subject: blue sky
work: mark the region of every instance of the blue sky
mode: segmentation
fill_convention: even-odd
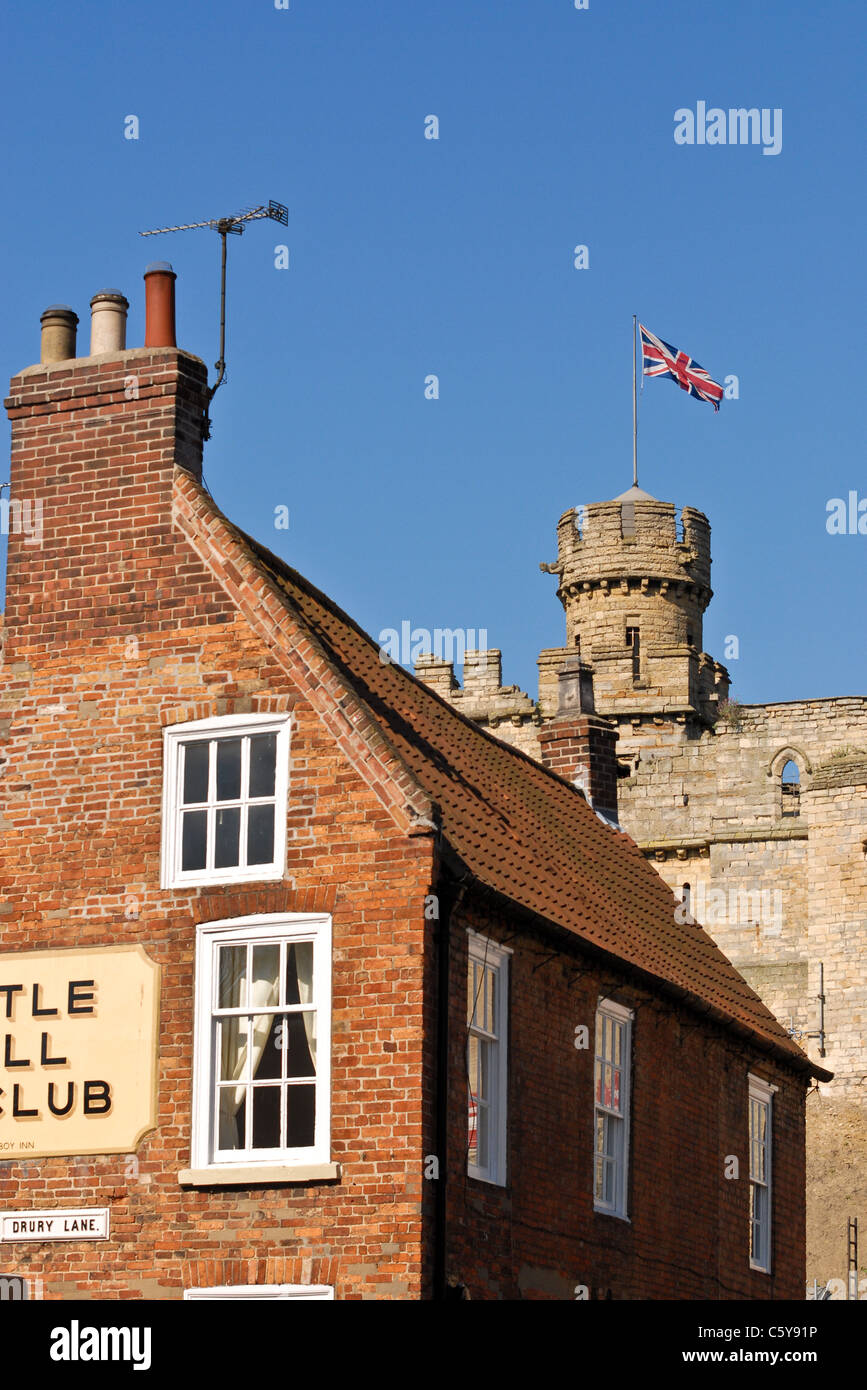
[[[563,613],[539,561],[554,559],[556,520],[568,506],[615,496],[631,483],[631,314],[699,360],[717,380],[736,374],[740,395],[715,412],[664,382],[646,382],[640,413],[639,481],[657,497],[705,510],[713,526],[714,590],[703,645],[721,660],[726,634],[739,636],[740,659],[728,662],[737,698],[756,702],[865,691],[864,582],[867,536],[827,534],[827,500],[867,492],[863,431],[863,4],[736,0],[723,6],[568,0],[381,0],[375,6],[328,0],[156,3],[14,3],[3,7],[0,98],[5,170],[3,379],[38,359],[40,310],[67,301],[79,312],[84,352],[91,295],[118,286],[132,300],[128,345],[143,342],[143,268],[167,258],[178,272],[178,344],[213,364],[217,356],[219,237],[206,230],[142,240],[138,230],[222,215],[273,197],[289,206],[288,228],[260,222],[229,244],[228,378],[215,399],[204,474],[222,509],[340,602],[373,635],[397,626],[482,628],[504,655],[504,679],[536,693],[536,653],[564,641]],[[782,109],[782,147],[675,145],[674,110],[697,105]],[[289,270],[275,269],[274,245],[289,245]],[[439,140],[424,139],[425,116],[439,117]],[[575,245],[589,247],[589,268],[573,268]],[[275,507],[289,507],[289,530],[274,529]],[[439,400],[424,398],[427,375],[439,376]],[[139,139],[124,139],[125,117],[139,117]]]

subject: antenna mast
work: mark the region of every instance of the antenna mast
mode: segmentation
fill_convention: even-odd
[[[288,224],[288,208],[270,199],[268,206],[260,205],[235,215],[216,219],[141,232],[142,237],[200,228],[212,228],[221,235],[221,286],[219,358],[215,364],[218,374],[215,382],[208,392],[208,406],[225,377],[225,339],[227,238],[229,234],[242,235],[246,223],[255,220],[272,219],[284,226]],[[210,418],[206,408],[204,422],[204,439],[210,438]]]

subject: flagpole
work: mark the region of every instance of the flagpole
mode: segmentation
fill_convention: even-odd
[[[633,485],[637,487],[637,388],[636,365],[637,346],[636,337],[636,315],[633,315]]]

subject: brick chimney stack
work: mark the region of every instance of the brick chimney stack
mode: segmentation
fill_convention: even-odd
[[[578,787],[594,809],[617,823],[617,771],[615,751],[618,733],[608,720],[595,714],[591,668],[574,655],[566,659],[558,674],[559,697],[557,715],[542,727],[539,734],[542,760],[546,766]]]
[[[42,360],[13,376],[6,405],[12,426],[10,515],[22,524],[9,525],[4,660],[25,662],[33,649],[44,663],[46,647],[58,651],[117,635],[118,624],[146,627],[160,611],[160,587],[171,564],[172,488],[176,466],[201,477],[204,414],[207,402],[207,373],[204,363],[174,346],[174,272],[163,263],[147,272],[151,346],[124,349],[127,300],[117,290],[103,291],[93,297],[91,357],[75,357],[77,316],[67,305],[54,305],[42,315]]]

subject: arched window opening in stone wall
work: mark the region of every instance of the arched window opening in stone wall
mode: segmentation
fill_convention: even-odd
[[[796,762],[790,758],[783,767],[781,774],[782,812],[783,816],[799,816],[800,784],[800,770]]]

